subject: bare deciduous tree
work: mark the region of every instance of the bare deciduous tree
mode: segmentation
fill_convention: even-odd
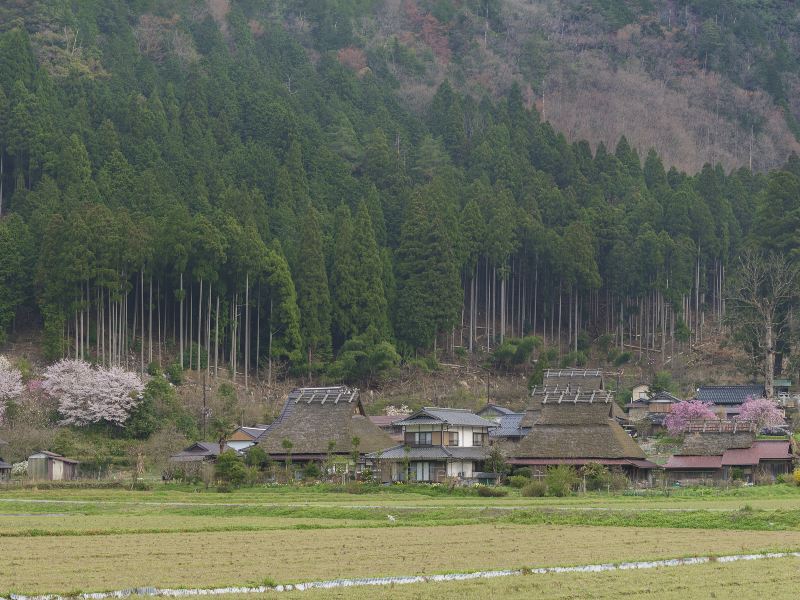
[[[735,276],[730,283],[728,298],[729,315],[728,319],[731,326],[754,352],[759,352],[762,357],[766,391],[769,398],[773,398],[776,342],[788,332],[787,308],[797,296],[797,286],[800,281],[800,270],[783,255],[746,250],[739,259]]]

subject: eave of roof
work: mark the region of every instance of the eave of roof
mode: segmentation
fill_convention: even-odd
[[[664,466],[665,469],[720,469],[722,466],[722,455],[710,456],[702,456],[672,455]]]

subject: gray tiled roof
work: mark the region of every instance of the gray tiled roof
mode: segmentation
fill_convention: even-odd
[[[488,404],[476,413],[478,416],[482,416],[485,414],[494,412],[500,415],[506,415],[515,414],[513,410],[509,408],[497,405],[492,404]]]
[[[483,446],[473,447],[418,446],[414,447],[409,447],[408,459],[413,460],[481,460],[485,459],[488,452],[488,448]],[[388,460],[404,460],[406,456],[404,445],[399,445],[378,453],[372,453],[366,456],[373,459],[378,458]]]
[[[12,465],[8,463],[7,463],[0,459],[0,470],[7,470],[12,468]]]
[[[512,413],[502,416],[499,422],[499,427],[489,431],[490,438],[522,437],[530,431],[530,427],[520,427],[525,414],[523,413]]]
[[[754,384],[749,385],[713,386],[703,386],[697,389],[696,398],[703,402],[709,402],[719,405],[734,405],[741,404],[751,396],[759,397],[763,397],[765,393],[764,385]]]
[[[429,424],[444,423],[456,426],[495,427],[496,423],[485,419],[465,409],[440,408],[432,407],[426,407],[416,412],[403,420],[395,422],[395,426],[402,426],[414,424]]]

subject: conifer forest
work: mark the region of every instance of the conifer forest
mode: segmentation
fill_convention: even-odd
[[[800,159],[789,146],[775,167],[727,166],[711,161],[689,173],[670,166],[657,151],[621,136],[608,143],[575,139],[546,121],[548,106],[523,80],[477,94],[456,77],[435,79],[430,100],[417,107],[398,92],[426,63],[396,36],[382,44],[364,44],[362,17],[377,3],[370,0],[270,2],[245,1],[65,0],[56,2],[9,2],[0,7],[0,343],[18,331],[39,332],[47,359],[73,358],[145,372],[152,363],[217,374],[224,369],[242,382],[294,376],[359,382],[400,361],[422,356],[477,356],[510,348],[527,337],[556,350],[562,364],[582,364],[587,344],[604,344],[612,361],[644,350],[664,360],[679,348],[702,341],[705,323],[725,320],[730,281],[744,252],[776,253],[796,261],[800,223]],[[440,5],[469,13],[484,39],[502,37],[502,18],[494,15],[496,2],[410,2],[433,60],[459,61],[460,52],[435,37],[447,17]],[[769,77],[797,71],[785,63]],[[791,113],[787,98],[773,100]]]

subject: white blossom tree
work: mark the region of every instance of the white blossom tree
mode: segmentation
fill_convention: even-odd
[[[119,426],[123,425],[139,402],[145,385],[136,373],[126,371],[118,367],[104,368],[94,368],[83,360],[61,360],[46,369],[42,386],[47,393],[58,401],[58,409],[63,418],[62,423],[66,425],[87,425],[92,423],[105,422]]]
[[[7,401],[17,399],[22,393],[24,389],[21,372],[17,369],[13,367],[5,356],[0,355],[0,422],[2,422],[5,413]]]

